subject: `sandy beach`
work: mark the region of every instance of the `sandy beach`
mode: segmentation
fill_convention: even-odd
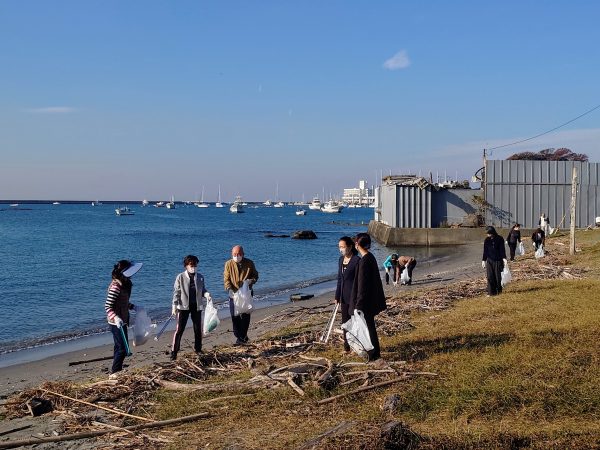
[[[103,345],[52,356],[36,361],[14,365],[0,369],[0,397],[5,398],[11,394],[27,388],[36,386],[44,382],[57,380],[81,382],[106,378],[111,361],[107,360],[69,366],[69,362],[87,360],[112,356],[112,345]],[[433,286],[471,277],[484,275],[480,267],[481,245],[476,243],[448,248],[447,255],[430,262],[417,264],[413,276],[413,285],[398,287],[384,285],[387,294],[404,290]],[[289,303],[258,309],[253,313],[249,334],[251,341],[258,338],[286,324],[281,322],[271,325],[268,320],[269,316],[287,308],[300,308],[333,303],[333,291],[304,301]],[[133,356],[125,360],[125,370],[129,371],[168,359],[173,332],[165,332],[159,341],[151,339],[141,347],[132,347]],[[215,331],[204,337],[204,350],[209,350],[220,345],[231,345],[234,341],[230,319],[224,319]],[[193,351],[193,333],[190,321],[182,338],[181,354]],[[260,320],[264,321],[257,326]]]

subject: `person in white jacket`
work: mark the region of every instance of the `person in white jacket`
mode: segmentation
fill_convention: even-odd
[[[177,327],[173,336],[173,340],[171,354],[171,359],[175,360],[180,349],[181,338],[185,329],[189,317],[190,315],[193,323],[194,337],[194,349],[197,354],[202,353],[202,311],[204,310],[205,304],[211,297],[205,286],[203,275],[196,271],[199,260],[195,255],[187,255],[183,260],[183,264],[186,270],[177,275],[174,285],[172,308],[172,314],[176,316]]]

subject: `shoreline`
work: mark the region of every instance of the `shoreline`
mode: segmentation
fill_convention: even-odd
[[[33,361],[23,362],[0,368],[0,396],[4,397],[18,391],[41,384],[46,381],[65,380],[79,382],[106,377],[111,360],[86,363],[69,367],[69,362],[108,357],[112,357],[112,339],[108,343],[47,356]],[[413,285],[398,287],[383,285],[386,295],[406,289],[421,288],[472,277],[476,274],[483,275],[479,266],[481,247],[480,243],[460,245],[446,256],[418,264],[413,275]],[[321,293],[310,299],[298,302],[286,302],[260,308],[253,313],[249,331],[250,339],[254,340],[267,333],[286,326],[280,322],[275,324],[263,323],[255,325],[260,321],[279,311],[290,308],[298,308],[325,305],[334,301],[334,291],[330,290]],[[125,360],[125,370],[131,370],[167,360],[173,335],[173,329],[165,332],[159,341],[151,339],[141,347],[132,347],[133,356]],[[205,351],[221,345],[230,345],[234,342],[230,317],[226,316],[217,329],[203,338],[203,347]],[[181,353],[193,352],[193,330],[189,320],[182,338]]]

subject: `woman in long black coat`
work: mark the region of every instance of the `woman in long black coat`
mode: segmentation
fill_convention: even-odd
[[[335,300],[340,306],[342,317],[342,323],[346,323],[350,318],[350,314],[349,310],[356,271],[356,268],[360,259],[358,256],[358,252],[354,247],[354,243],[351,238],[347,236],[343,236],[338,243],[338,247],[341,254],[338,265],[338,273],[337,286],[335,294]],[[344,350],[347,352],[351,350],[346,338],[346,332],[344,329]]]
[[[371,239],[368,233],[359,233],[355,238],[355,246],[361,256],[360,260],[358,264],[352,292],[352,299],[349,311],[352,315],[356,309],[363,312],[373,347],[373,350],[369,352],[369,360],[376,360],[380,358],[380,348],[374,318],[378,314],[386,309],[386,301],[377,262],[374,256],[369,251],[371,244]]]

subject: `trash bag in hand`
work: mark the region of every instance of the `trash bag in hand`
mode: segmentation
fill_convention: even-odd
[[[368,329],[363,312],[356,309],[350,319],[340,327],[348,332],[346,334],[346,339],[353,351],[357,353],[357,354],[366,358],[369,354],[367,352],[373,349]]]
[[[220,321],[218,317],[217,310],[214,306],[211,298],[207,303],[204,313],[203,330],[203,334],[205,335],[214,330],[219,325]]]
[[[144,307],[138,306],[135,311],[135,314],[133,314],[133,345],[138,346],[142,345],[149,339],[151,331],[153,327],[151,320],[147,313]]]
[[[234,316],[238,316],[242,314],[252,312],[253,308],[253,301],[252,296],[249,285],[249,281],[245,280],[241,288],[235,293],[233,297],[234,309]]]

